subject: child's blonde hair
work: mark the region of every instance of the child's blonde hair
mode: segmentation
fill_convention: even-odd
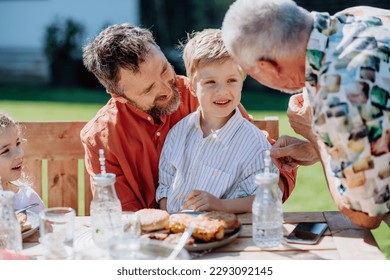
[[[11,125],[16,127],[18,130],[20,129],[18,124],[7,114],[3,112],[0,112],[0,131],[11,126]]]
[[[186,74],[192,83],[195,74],[197,70],[200,66],[204,66],[213,63],[223,63],[228,60],[233,58],[228,52],[223,42],[222,37],[222,33],[220,29],[205,29],[202,31],[193,33],[188,35],[187,41],[183,49],[183,59],[186,70]],[[246,75],[237,63],[238,68],[244,80]]]

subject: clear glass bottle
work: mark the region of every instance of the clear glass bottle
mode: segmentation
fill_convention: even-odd
[[[256,185],[258,186],[256,195],[252,207],[253,242],[260,248],[267,248],[279,246],[283,240],[283,213],[281,196],[278,188],[279,174],[270,172],[271,163],[270,152],[266,151],[264,172],[256,175],[255,180]]]
[[[123,231],[122,226],[121,215],[122,211],[121,204],[116,194],[114,185],[116,180],[115,174],[109,173],[104,174],[98,174],[93,177],[93,181],[95,188],[94,194],[90,209],[91,215],[92,237],[96,245],[102,248],[108,248],[111,239],[122,236]]]
[[[21,227],[19,222],[16,217],[13,206],[13,201],[14,193],[9,191],[0,191],[0,248],[18,252],[22,251],[22,240]]]

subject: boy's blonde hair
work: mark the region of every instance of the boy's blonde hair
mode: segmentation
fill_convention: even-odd
[[[232,58],[228,52],[223,42],[222,37],[222,33],[220,29],[205,29],[205,30],[188,34],[188,38],[183,50],[183,59],[186,70],[186,74],[192,83],[195,74],[197,70],[200,66],[204,66],[213,63],[222,63]],[[244,80],[246,75],[237,63],[238,68]]]

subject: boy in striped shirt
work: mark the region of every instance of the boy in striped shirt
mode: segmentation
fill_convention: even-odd
[[[186,43],[183,53],[183,58],[190,83],[191,93],[198,98],[200,104],[198,110],[184,118],[171,129],[164,144],[159,164],[159,184],[156,194],[156,201],[160,204],[160,208],[165,209],[170,213],[188,209],[196,211],[223,211],[235,213],[250,212],[256,189],[254,177],[263,170],[263,154],[272,147],[262,132],[242,116],[237,107],[240,103],[242,87],[246,76],[240,67],[231,57],[224,46],[219,29],[208,29],[197,33]],[[280,172],[273,165],[274,172]]]

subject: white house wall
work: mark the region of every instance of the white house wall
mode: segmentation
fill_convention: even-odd
[[[43,51],[44,36],[47,26],[52,23],[57,19],[61,20],[71,18],[84,26],[85,30],[85,40],[92,38],[99,32],[104,25],[117,23],[128,22],[135,24],[139,24],[140,20],[139,5],[139,0],[0,0],[0,81],[29,80],[44,81],[48,79],[48,70]]]

